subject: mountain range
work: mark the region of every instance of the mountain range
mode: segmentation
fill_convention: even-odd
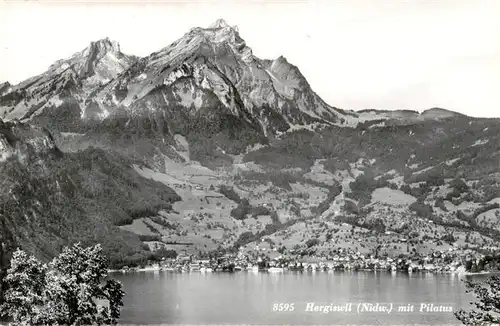
[[[376,249],[391,255],[408,252],[409,246],[400,246],[401,238],[408,239],[412,251],[425,253],[434,250],[481,250],[495,245],[499,239],[500,167],[499,119],[475,118],[440,108],[417,111],[344,110],[329,105],[314,92],[298,68],[281,56],[270,60],[257,58],[234,27],[220,19],[207,28],[193,28],[177,41],[143,58],[122,53],[119,44],[107,38],[96,41],[69,58],[57,61],[45,72],[15,85],[0,83],[0,213],[3,238],[8,252],[18,245],[44,260],[54,256],[63,245],[77,241],[86,243],[101,242],[114,266],[133,265],[165,249],[199,252],[228,248],[254,248],[264,240],[274,248],[306,249],[318,255],[343,247],[369,253]],[[319,242],[311,248],[305,244],[312,237]]]

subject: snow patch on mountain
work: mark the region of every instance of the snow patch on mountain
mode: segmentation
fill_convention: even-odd
[[[488,143],[489,141],[489,139],[479,139],[475,141],[470,147],[474,147],[483,145]]]
[[[446,161],[445,164],[449,166],[451,166],[456,162],[461,159],[460,158],[460,157],[452,159]]]
[[[85,136],[85,133],[66,132],[60,132],[61,136],[70,138],[71,137],[78,137]]]
[[[382,127],[386,126],[386,122],[383,121],[375,124],[370,125],[368,128],[368,129],[379,128],[377,127]]]

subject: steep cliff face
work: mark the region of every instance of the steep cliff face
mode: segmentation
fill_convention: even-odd
[[[1,96],[11,91],[11,84],[8,82],[2,82],[4,83],[0,83],[0,96]]]

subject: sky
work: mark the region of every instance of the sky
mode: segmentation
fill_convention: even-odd
[[[407,109],[421,111],[434,107],[439,107],[478,117],[500,117],[500,1],[473,0],[393,1],[386,0],[274,1],[154,1],[147,2],[47,1],[0,1],[0,81],[8,81],[13,84],[44,71],[56,60],[70,56],[86,47],[92,41],[106,37],[119,42],[123,53],[145,56],[170,44],[194,27],[207,27],[221,17],[229,24],[238,26],[240,35],[258,58],[273,59],[282,55],[299,68],[313,89],[330,105],[345,109]]]

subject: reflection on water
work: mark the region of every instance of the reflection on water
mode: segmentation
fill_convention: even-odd
[[[266,273],[198,273],[141,272],[126,274],[114,274],[123,284],[127,293],[124,300],[121,323],[220,324],[374,324],[378,325],[419,323],[424,324],[459,324],[451,312],[445,313],[403,313],[394,311],[390,313],[379,313],[333,312],[326,313],[306,311],[307,303],[314,303],[318,305],[352,303],[393,303],[393,305],[403,305],[414,304],[416,309],[423,303],[433,303],[437,305],[451,305],[454,310],[468,306],[471,296],[465,293],[465,286],[459,277],[450,275],[439,275],[428,273],[397,274],[381,272],[328,272],[307,273],[291,272],[270,274]],[[273,311],[274,303],[294,303],[294,311],[284,312]]]

